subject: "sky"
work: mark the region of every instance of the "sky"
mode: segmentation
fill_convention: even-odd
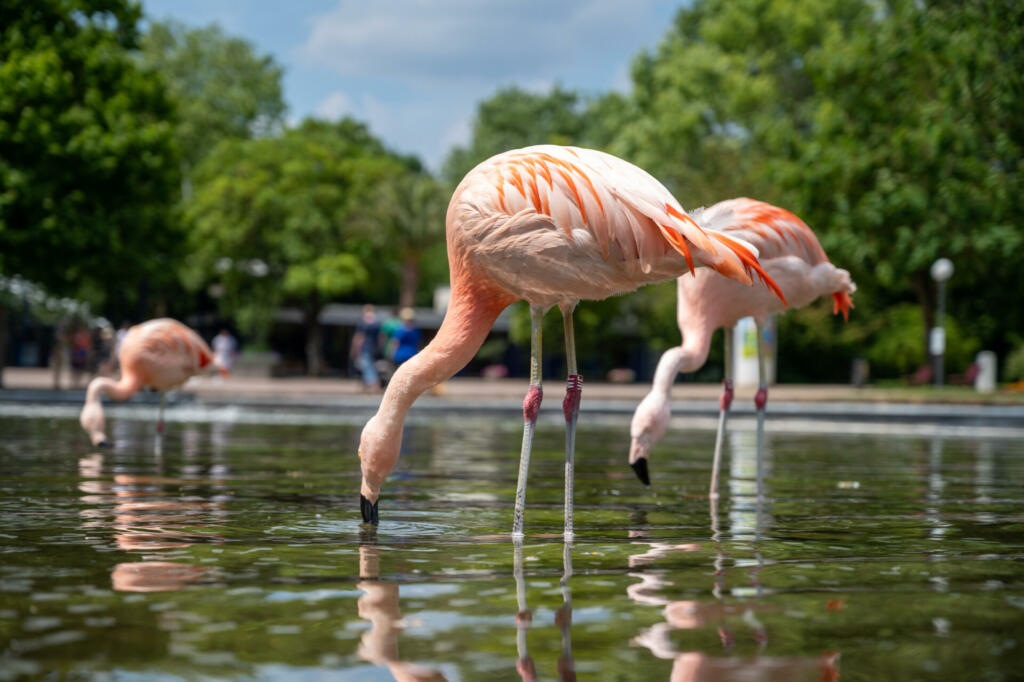
[[[285,69],[283,88],[290,123],[311,116],[333,119],[348,115],[366,123],[393,150],[416,154],[436,171],[453,145],[468,143],[477,103],[510,84],[541,93],[555,85],[589,94],[630,89],[629,67],[635,54],[654,48],[668,30],[681,0],[289,0],[142,0],[147,19],[174,19],[194,28],[217,22],[228,35],[246,38],[260,55],[269,54]]]

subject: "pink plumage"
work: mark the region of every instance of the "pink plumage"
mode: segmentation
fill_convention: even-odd
[[[775,296],[767,295],[763,288],[736,287],[734,282],[706,270],[697,270],[692,277],[679,277],[678,282],[677,320],[683,337],[681,345],[667,350],[660,359],[651,391],[638,406],[632,421],[630,461],[642,479],[647,478],[645,461],[651,448],[663,435],[670,419],[669,400],[671,387],[677,374],[696,371],[706,362],[712,333],[720,327],[730,328],[742,317],[753,317],[760,327],[770,316],[786,309]],[[693,211],[692,215],[706,227],[743,240],[758,249],[760,262],[768,276],[777,283],[791,308],[802,307],[822,296],[830,295],[835,299],[834,312],[842,312],[845,319],[852,304],[850,296],[856,288],[848,272],[832,265],[812,230],[794,214],[776,206],[748,198],[736,198]],[[731,400],[732,387],[728,372],[722,404],[724,414]],[[758,411],[762,413],[767,394],[762,378],[762,386],[758,396]]]
[[[225,375],[227,371],[216,365],[212,351],[204,340],[194,331],[178,321],[168,318],[159,318],[131,327],[123,339],[118,354],[121,376],[119,382],[107,377],[97,377],[88,385],[85,403],[79,421],[94,445],[106,443],[105,420],[102,408],[101,394],[120,401],[126,400],[144,387],[149,387],[161,392],[178,387],[207,368],[215,368]],[[162,419],[164,396],[161,394],[161,407],[157,430],[162,430]]]
[[[531,304],[531,386],[524,409],[524,438],[513,535],[519,535],[532,430],[541,397],[539,365],[541,316],[557,304],[565,317],[569,399],[564,403],[567,426],[566,536],[571,536],[572,454],[581,378],[576,374],[571,312],[580,299],[602,299],[643,285],[710,268],[737,281],[737,286],[748,287],[755,276],[777,293],[778,287],[762,269],[754,250],[741,238],[708,229],[685,212],[668,190],[646,172],[614,156],[588,149],[542,145],[506,152],[484,161],[466,175],[453,194],[446,219],[452,295],[444,321],[431,343],[394,373],[376,414],[364,426],[358,451],[362,464],[361,507],[364,520],[376,524],[380,487],[397,462],[404,420],[409,407],[423,391],[455,374],[474,356],[501,310],[518,299]]]

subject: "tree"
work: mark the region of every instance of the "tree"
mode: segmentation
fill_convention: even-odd
[[[547,94],[529,93],[517,87],[505,88],[479,103],[474,123],[472,139],[468,146],[454,147],[444,164],[444,177],[454,186],[478,163],[496,154],[512,149],[535,144],[579,144],[585,126],[582,115],[583,105],[579,95],[556,86]]]
[[[217,25],[192,30],[176,22],[154,22],[142,40],[142,64],[162,76],[177,107],[178,121],[175,133],[183,150],[183,163],[187,174],[221,141],[228,139],[246,139],[276,132],[281,128],[286,107],[282,98],[281,82],[283,70],[270,55],[257,55],[252,45],[245,40],[226,36]]]
[[[19,274],[58,295],[74,295],[99,304],[111,290],[132,290],[147,283],[151,289],[171,284],[179,261],[181,236],[171,216],[179,182],[178,151],[173,138],[172,107],[161,81],[139,67],[132,56],[137,44],[138,6],[124,0],[45,0],[26,4],[5,0],[0,5],[0,273]]]
[[[369,200],[363,219],[369,226],[376,226],[384,229],[370,229],[382,253],[396,252],[401,266],[401,286],[399,296],[399,306],[415,306],[423,262],[428,255],[445,243],[445,218],[449,195],[440,183],[426,173],[404,170],[380,183]]]
[[[223,312],[235,315],[241,327],[259,339],[265,337],[274,310],[284,301],[298,302],[305,315],[307,371],[312,376],[322,372],[322,342],[318,317],[328,299],[351,292],[368,279],[360,253],[366,254],[368,237],[356,217],[378,184],[407,168],[406,162],[388,153],[363,125],[346,118],[334,124],[310,120],[276,138],[229,141],[221,144],[196,170],[196,192],[189,208],[192,256],[185,273],[186,282],[192,289],[212,283],[223,292],[220,299]]]
[[[792,145],[793,156],[776,164],[788,192],[812,223],[826,230],[839,255],[855,264],[890,304],[910,298],[923,310],[922,343],[933,323],[934,287],[927,270],[937,257],[949,257],[958,265],[953,287],[971,295],[953,295],[955,317],[987,337],[985,342],[1005,348],[1007,330],[1021,331],[1024,318],[1016,302],[1024,236],[1018,222],[1024,211],[1024,187],[1020,169],[1024,138],[1024,7],[1010,2],[949,3],[887,3],[885,12],[873,16],[869,29],[845,36],[831,35],[807,65],[815,90],[809,134]]]

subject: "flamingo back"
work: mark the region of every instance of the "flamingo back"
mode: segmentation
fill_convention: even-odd
[[[195,331],[178,321],[168,318],[158,318],[132,327],[124,339],[119,356],[122,371],[132,373],[140,378],[142,385],[164,390],[178,386],[210,365],[213,360],[213,353],[207,344]]]
[[[829,262],[826,254],[812,230],[798,217],[788,210],[757,200],[742,197],[719,202],[710,207],[693,211],[710,227],[745,240],[757,248],[759,256],[762,260],[786,256],[797,256],[810,265]]]
[[[569,245],[594,244],[598,252],[593,256],[621,266],[631,278],[653,273],[668,259],[682,255],[690,272],[701,264],[748,285],[755,274],[772,288],[774,284],[761,268],[754,251],[738,237],[722,235],[697,223],[662,184],[640,168],[621,159],[596,150],[548,145],[540,145],[506,152],[485,161],[468,174],[454,194],[448,216],[449,232],[454,226],[490,229],[510,221],[529,222],[532,227],[542,226],[561,234]]]

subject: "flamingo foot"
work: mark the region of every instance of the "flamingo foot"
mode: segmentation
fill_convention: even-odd
[[[360,498],[360,509],[364,524],[365,522],[375,526],[379,524],[379,514],[378,509],[379,499],[372,503],[364,496],[361,493]]]

